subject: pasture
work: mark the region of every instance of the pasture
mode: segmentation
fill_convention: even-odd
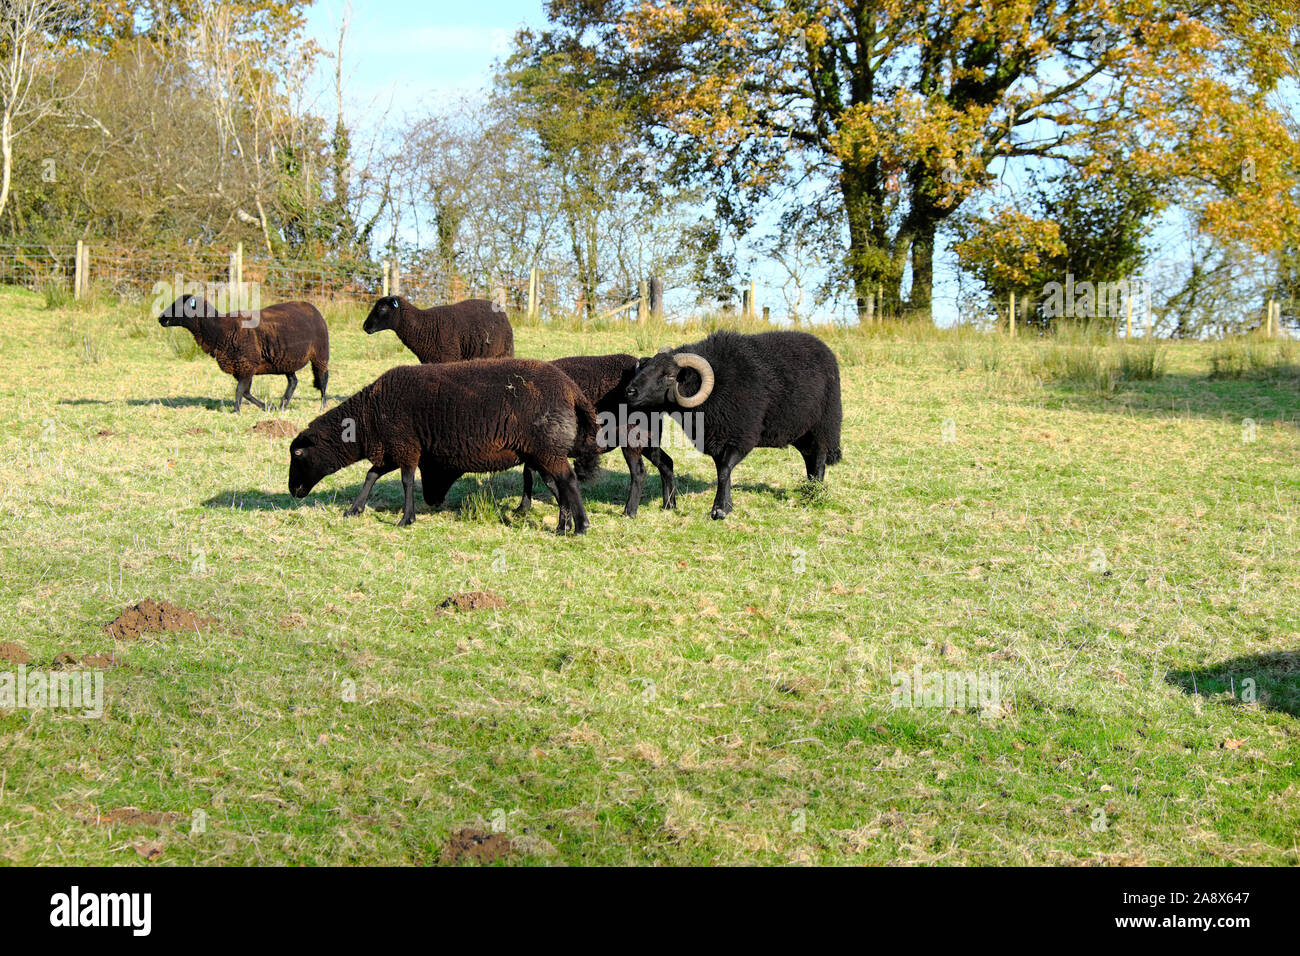
[[[822,488],[806,485],[796,451],[758,449],[736,469],[735,513],[712,522],[713,463],[678,447],[679,508],[662,512],[652,467],[638,518],[620,515],[628,475],[616,451],[584,495],[592,524],[585,538],[555,538],[556,505],[543,493],[526,519],[508,520],[520,492],[520,471],[461,479],[438,514],[418,502],[416,524],[399,530],[400,479],[387,475],[361,518],[342,517],[366,467],[336,473],[300,503],[287,492],[288,439],[318,413],[316,393],[301,387],[288,411],[230,413],[234,381],[139,309],[114,303],[49,308],[42,295],[0,291],[0,670],[48,668],[57,655],[104,655],[104,714],[97,720],[49,709],[0,709],[0,861],[30,864],[422,864],[463,861],[466,829],[494,835],[481,859],[514,864],[1300,864],[1300,351],[1289,341],[1124,345],[1097,339],[1009,341],[968,331],[852,330],[827,334],[843,374],[844,456]],[[409,356],[391,333],[364,336],[362,308],[330,308],[332,397],[342,398]],[[700,337],[695,329],[516,327],[519,357],[653,350]],[[896,674],[996,678],[996,701],[898,707]],[[104,626],[142,599],[169,600],[214,624],[117,641]],[[491,591],[505,606],[441,610],[450,594]],[[255,395],[279,399],[284,379],[257,378]],[[287,437],[255,425],[291,421]]]

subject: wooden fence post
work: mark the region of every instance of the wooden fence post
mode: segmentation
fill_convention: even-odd
[[[1265,329],[1266,337],[1273,338],[1274,330],[1274,318],[1276,302],[1271,296],[1268,302],[1268,306]]]
[[[763,320],[764,324],[770,324],[770,307],[765,305],[762,310],[763,314]],[[797,325],[797,319],[796,322]]]
[[[1014,338],[1016,333],[1016,317],[1015,294],[1012,290],[1010,296],[1009,321],[1009,337]]]
[[[1130,279],[1127,288],[1126,297],[1127,305],[1127,320],[1125,342],[1132,338],[1132,319],[1133,315],[1132,294],[1132,283]]]
[[[238,287],[242,289],[243,283],[243,255],[244,251],[242,241],[237,243],[236,250],[237,281]]]
[[[662,277],[655,276],[650,279],[650,296],[649,305],[651,315],[657,320],[663,319],[664,309],[663,295],[664,293],[664,285]]]
[[[382,295],[386,298],[390,293],[390,288],[389,284],[390,280],[389,260],[385,259],[381,261],[382,271]]]
[[[538,269],[534,266],[530,271],[528,293],[528,299],[527,316],[530,321],[536,320],[538,308]]]
[[[76,246],[74,269],[74,300],[80,300],[82,296],[84,279],[83,276],[83,256],[84,244],[82,240],[78,239]]]
[[[637,322],[645,322],[648,317],[649,307],[649,300],[648,283],[644,280],[639,283],[639,294],[637,312]]]
[[[747,289],[742,289],[741,318],[747,318],[751,315],[752,303],[751,292]]]
[[[390,286],[392,295],[401,295],[402,289],[400,265],[396,259],[390,260],[391,276]]]

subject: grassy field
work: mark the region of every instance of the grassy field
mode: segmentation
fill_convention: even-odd
[[[302,428],[318,411],[307,375],[289,412],[230,414],[234,381],[133,307],[48,308],[41,295],[0,291],[0,614],[1,670],[48,668],[57,654],[107,655],[102,719],[47,709],[0,710],[0,861],[28,864],[424,864],[455,861],[466,828],[494,834],[492,858],[519,864],[1295,864],[1300,862],[1300,527],[1300,351],[1261,341],[1126,348],[1087,338],[1010,343],[971,332],[837,332],[827,337],[843,363],[845,462],[829,470],[825,494],[805,486],[795,450],[757,450],[736,471],[735,514],[711,522],[713,463],[693,451],[675,450],[682,492],[677,511],[661,511],[653,468],[639,517],[620,515],[628,476],[616,452],[599,482],[583,490],[593,524],[585,538],[555,538],[555,506],[544,494],[527,520],[506,520],[520,490],[520,471],[460,481],[438,514],[420,504],[415,525],[399,530],[400,480],[382,480],[364,517],[343,519],[365,467],[337,473],[301,503],[287,493],[288,440],[252,430],[276,418]],[[334,392],[342,397],[409,357],[391,334],[364,337],[361,310],[331,310]],[[696,337],[690,330],[518,328],[520,356],[652,350]],[[144,598],[170,601],[218,621],[211,628],[116,641],[103,627]],[[933,679],[973,673],[998,682],[991,705],[899,706],[897,673]],[[505,598],[500,609],[440,610],[445,597],[477,589]],[[254,393],[278,399],[284,380],[263,378]]]

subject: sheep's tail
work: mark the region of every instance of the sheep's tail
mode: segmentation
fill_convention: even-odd
[[[574,471],[579,482],[587,482],[599,475],[601,451],[597,440],[599,428],[596,414],[594,408],[586,398],[579,394],[579,400],[575,402],[574,407],[578,422],[578,434],[574,447]]]
[[[827,460],[827,465],[832,465],[840,463],[842,459],[842,448],[837,442],[835,445],[828,449]]]

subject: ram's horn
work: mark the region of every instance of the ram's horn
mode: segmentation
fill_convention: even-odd
[[[715,381],[715,374],[709,362],[698,354],[686,352],[672,355],[675,361],[681,368],[691,368],[698,372],[701,378],[700,386],[694,395],[683,396],[679,393],[675,384],[672,388],[671,397],[681,408],[693,408],[703,403],[710,395],[713,389]]]

